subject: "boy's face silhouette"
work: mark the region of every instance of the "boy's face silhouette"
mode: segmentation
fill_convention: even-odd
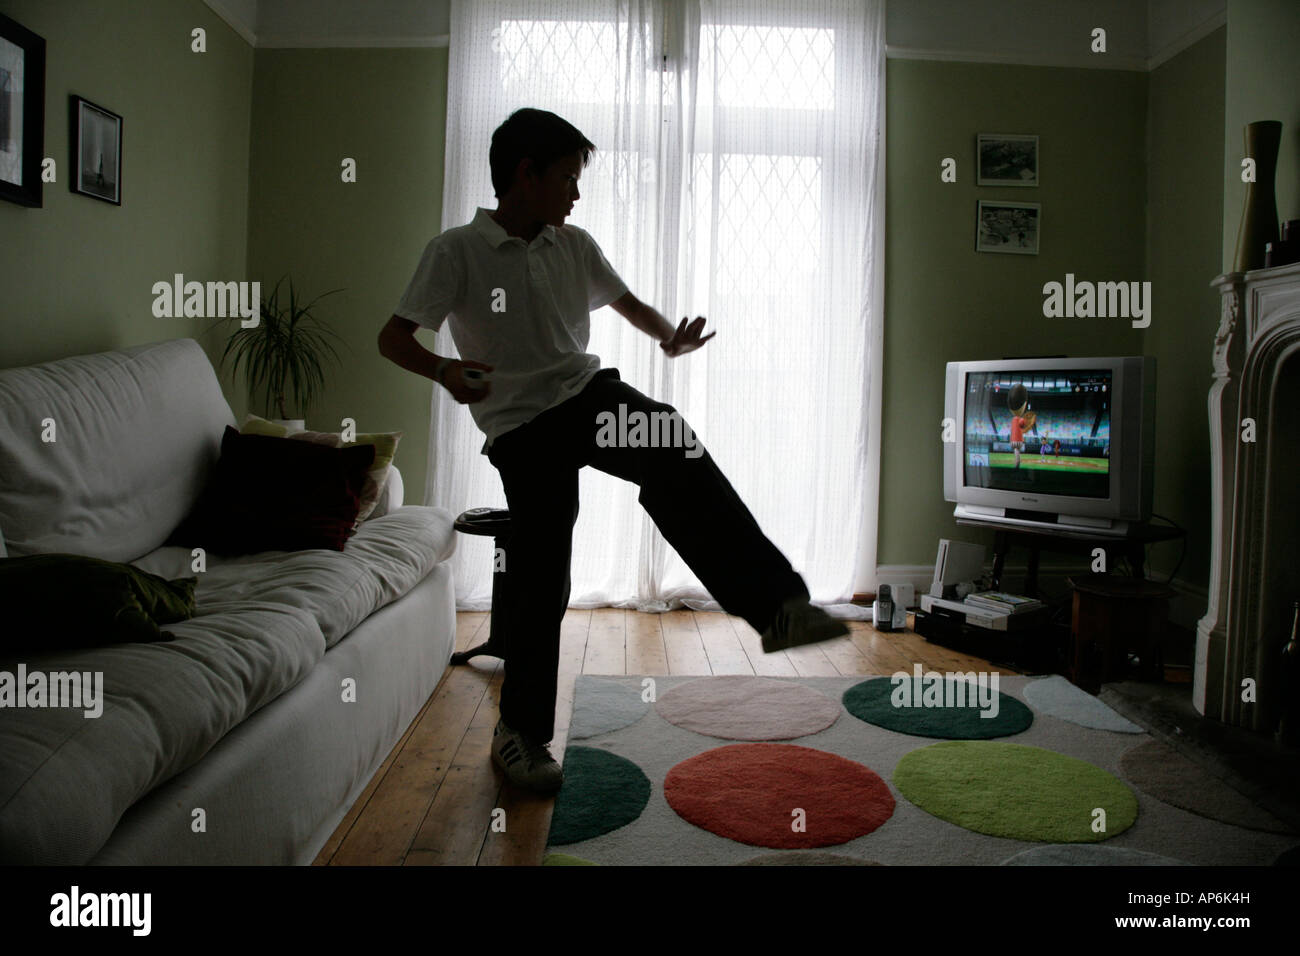
[[[582,153],[578,151],[570,155],[554,160],[542,175],[538,176],[529,160],[522,161],[510,194],[519,196],[521,209],[534,221],[558,227],[562,226],[579,197],[578,183],[582,170]]]

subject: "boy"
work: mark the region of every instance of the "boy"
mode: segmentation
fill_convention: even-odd
[[[491,756],[512,783],[548,793],[560,788],[563,773],[545,745],[553,736],[561,622],[569,600],[572,529],[578,513],[578,471],[587,464],[641,486],[639,499],[666,538],[720,604],[761,631],[766,652],[841,636],[848,629],[809,603],[805,583],[765,535],[708,454],[671,447],[609,447],[595,438],[602,413],[677,413],[621,381],[618,369],[601,369],[598,356],[587,353],[590,312],[609,304],[634,326],[657,339],[668,358],[698,349],[716,333],[701,336],[705,318],[673,324],[629,292],[589,234],[563,222],[580,196],[577,183],[594,147],[578,130],[553,113],[523,108],[494,132],[489,156],[498,209],[479,208],[471,224],[449,230],[431,241],[399,306],[379,336],[380,352],[399,366],[436,380],[468,409],[487,439],[483,451],[500,473],[511,517],[510,580],[496,611],[503,615],[506,669]],[[421,326],[437,330],[447,315],[462,362],[435,355],[416,342],[413,332]],[[466,379],[469,368],[491,374],[485,383]]]

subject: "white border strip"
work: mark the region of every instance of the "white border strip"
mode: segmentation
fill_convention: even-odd
[[[1061,55],[1039,55],[1027,53],[997,53],[901,47],[886,44],[886,57],[890,59],[929,60],[974,63],[1097,69],[1142,72],[1147,72],[1147,59],[1140,56],[1118,56],[1113,54]]]
[[[1227,13],[1224,9],[1197,26],[1187,31],[1160,51],[1148,58],[1147,63],[1147,71],[1152,71],[1212,33],[1227,23]]]
[[[251,26],[246,24],[232,13],[221,0],[202,0],[206,5],[252,47],[258,47],[258,40]]]

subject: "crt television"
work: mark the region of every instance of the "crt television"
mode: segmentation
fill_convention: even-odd
[[[1122,536],[1133,524],[1150,518],[1154,459],[1155,363],[1151,356],[1001,360],[947,363],[946,372],[944,471],[944,499],[955,502],[958,518]]]

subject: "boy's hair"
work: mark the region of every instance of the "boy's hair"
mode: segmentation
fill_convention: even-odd
[[[531,159],[538,174],[542,174],[555,160],[581,150],[584,167],[588,164],[591,152],[596,148],[579,130],[554,113],[531,108],[523,108],[516,111],[493,133],[489,156],[492,182],[496,196],[500,198],[510,190],[518,163],[525,158]]]

